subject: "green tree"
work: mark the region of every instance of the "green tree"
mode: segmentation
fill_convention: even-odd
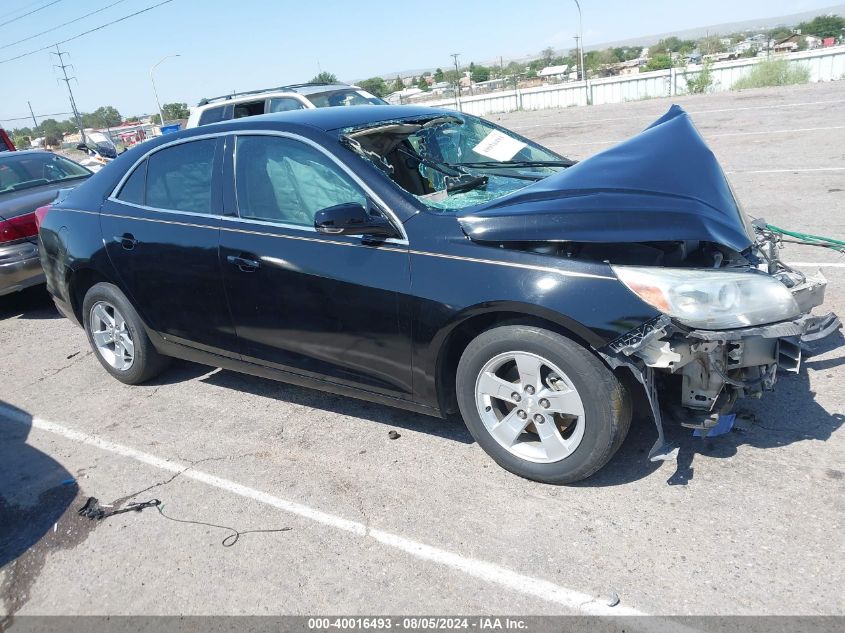
[[[696,42],[689,40],[682,40],[675,36],[670,36],[670,37],[659,40],[657,45],[650,47],[649,53],[652,55],[673,52],[681,52],[687,50],[691,51],[695,48]]]
[[[718,36],[711,36],[700,39],[698,42],[698,48],[703,55],[725,52],[726,47]]]
[[[444,81],[444,72],[441,68],[437,68],[434,73],[433,78],[434,76],[434,81],[438,83]]]
[[[383,97],[390,93],[386,83],[382,77],[374,77],[361,81],[358,85],[363,89],[378,97]]]
[[[800,29],[802,34],[807,35],[812,35],[823,38],[830,37],[842,37],[845,33],[845,18],[837,15],[821,15],[808,22],[803,22],[799,24],[797,28]]]
[[[392,89],[393,92],[397,92],[405,89],[405,86],[402,80],[399,76],[397,76],[393,84]]]
[[[490,69],[487,67],[479,65],[478,66],[472,65],[471,70],[471,77],[472,81],[477,82],[481,82],[489,80],[490,76]]]
[[[99,123],[101,127],[112,127],[119,126],[122,121],[122,117],[117,109],[111,106],[102,106],[94,111],[93,115]]]
[[[30,136],[16,133],[14,133],[12,139],[14,144],[17,149],[28,149],[31,145],[30,140]]]
[[[651,56],[646,65],[645,70],[650,71],[666,69],[671,68],[672,64],[671,55],[664,53]]]
[[[555,54],[553,47],[547,47],[542,50],[540,54],[542,62],[543,62],[544,66],[550,66]]]
[[[61,138],[64,132],[61,124],[54,119],[49,118],[42,121],[39,127],[43,136],[49,138]]]
[[[424,76],[420,76],[416,84],[418,88],[424,91],[429,91],[430,89],[429,85]]]
[[[178,103],[167,103],[162,106],[162,111],[166,120],[170,120],[171,121],[181,119],[185,119],[189,117],[190,111],[186,103],[182,102]]]
[[[309,83],[337,83],[338,80],[336,75],[332,73],[326,71],[322,71],[311,79]]]

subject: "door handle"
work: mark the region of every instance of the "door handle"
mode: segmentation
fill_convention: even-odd
[[[122,247],[126,250],[133,250],[135,246],[139,243],[137,239],[135,239],[133,235],[129,233],[125,233],[124,235],[120,236],[114,236],[114,241],[120,243]]]
[[[243,272],[253,272],[260,267],[260,262],[255,259],[252,259],[244,254],[239,256],[229,255],[226,260],[231,264],[236,266]]]

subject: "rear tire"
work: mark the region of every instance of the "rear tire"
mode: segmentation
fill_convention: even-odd
[[[612,372],[590,352],[567,337],[542,328],[524,325],[508,325],[487,330],[470,342],[459,361],[456,382],[457,398],[460,410],[470,432],[482,448],[502,467],[525,478],[550,484],[567,484],[585,479],[605,465],[622,444],[630,426],[631,405],[628,393]]]
[[[96,284],[89,289],[84,298],[82,307],[83,325],[90,344],[97,358],[106,371],[118,380],[126,384],[135,385],[143,383],[161,373],[169,363],[170,359],[157,351],[148,337],[141,318],[123,293],[113,284],[103,282]]]

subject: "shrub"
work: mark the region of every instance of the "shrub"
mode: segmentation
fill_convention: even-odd
[[[781,59],[779,60],[767,60],[756,64],[746,76],[741,78],[733,84],[732,89],[743,89],[797,84],[809,82],[810,76],[810,70],[804,66],[792,66],[788,60]]]
[[[709,91],[713,85],[713,78],[711,69],[712,63],[708,60],[706,60],[697,76],[690,78],[685,71],[684,76],[686,80],[686,88],[688,94],[701,94]]]

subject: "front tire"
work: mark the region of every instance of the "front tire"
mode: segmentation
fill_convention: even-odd
[[[590,352],[567,337],[542,328],[524,325],[510,325],[493,328],[482,333],[468,345],[459,362],[456,383],[459,408],[470,432],[478,443],[500,466],[520,476],[545,483],[566,484],[586,479],[607,463],[622,443],[630,425],[631,415],[630,397],[614,374]]]
[[[154,347],[147,334],[140,317],[122,292],[111,283],[96,283],[89,289],[84,298],[82,307],[84,328],[91,346],[100,363],[113,377],[126,384],[135,385],[143,383],[162,372],[168,364],[168,357],[161,355]]]

